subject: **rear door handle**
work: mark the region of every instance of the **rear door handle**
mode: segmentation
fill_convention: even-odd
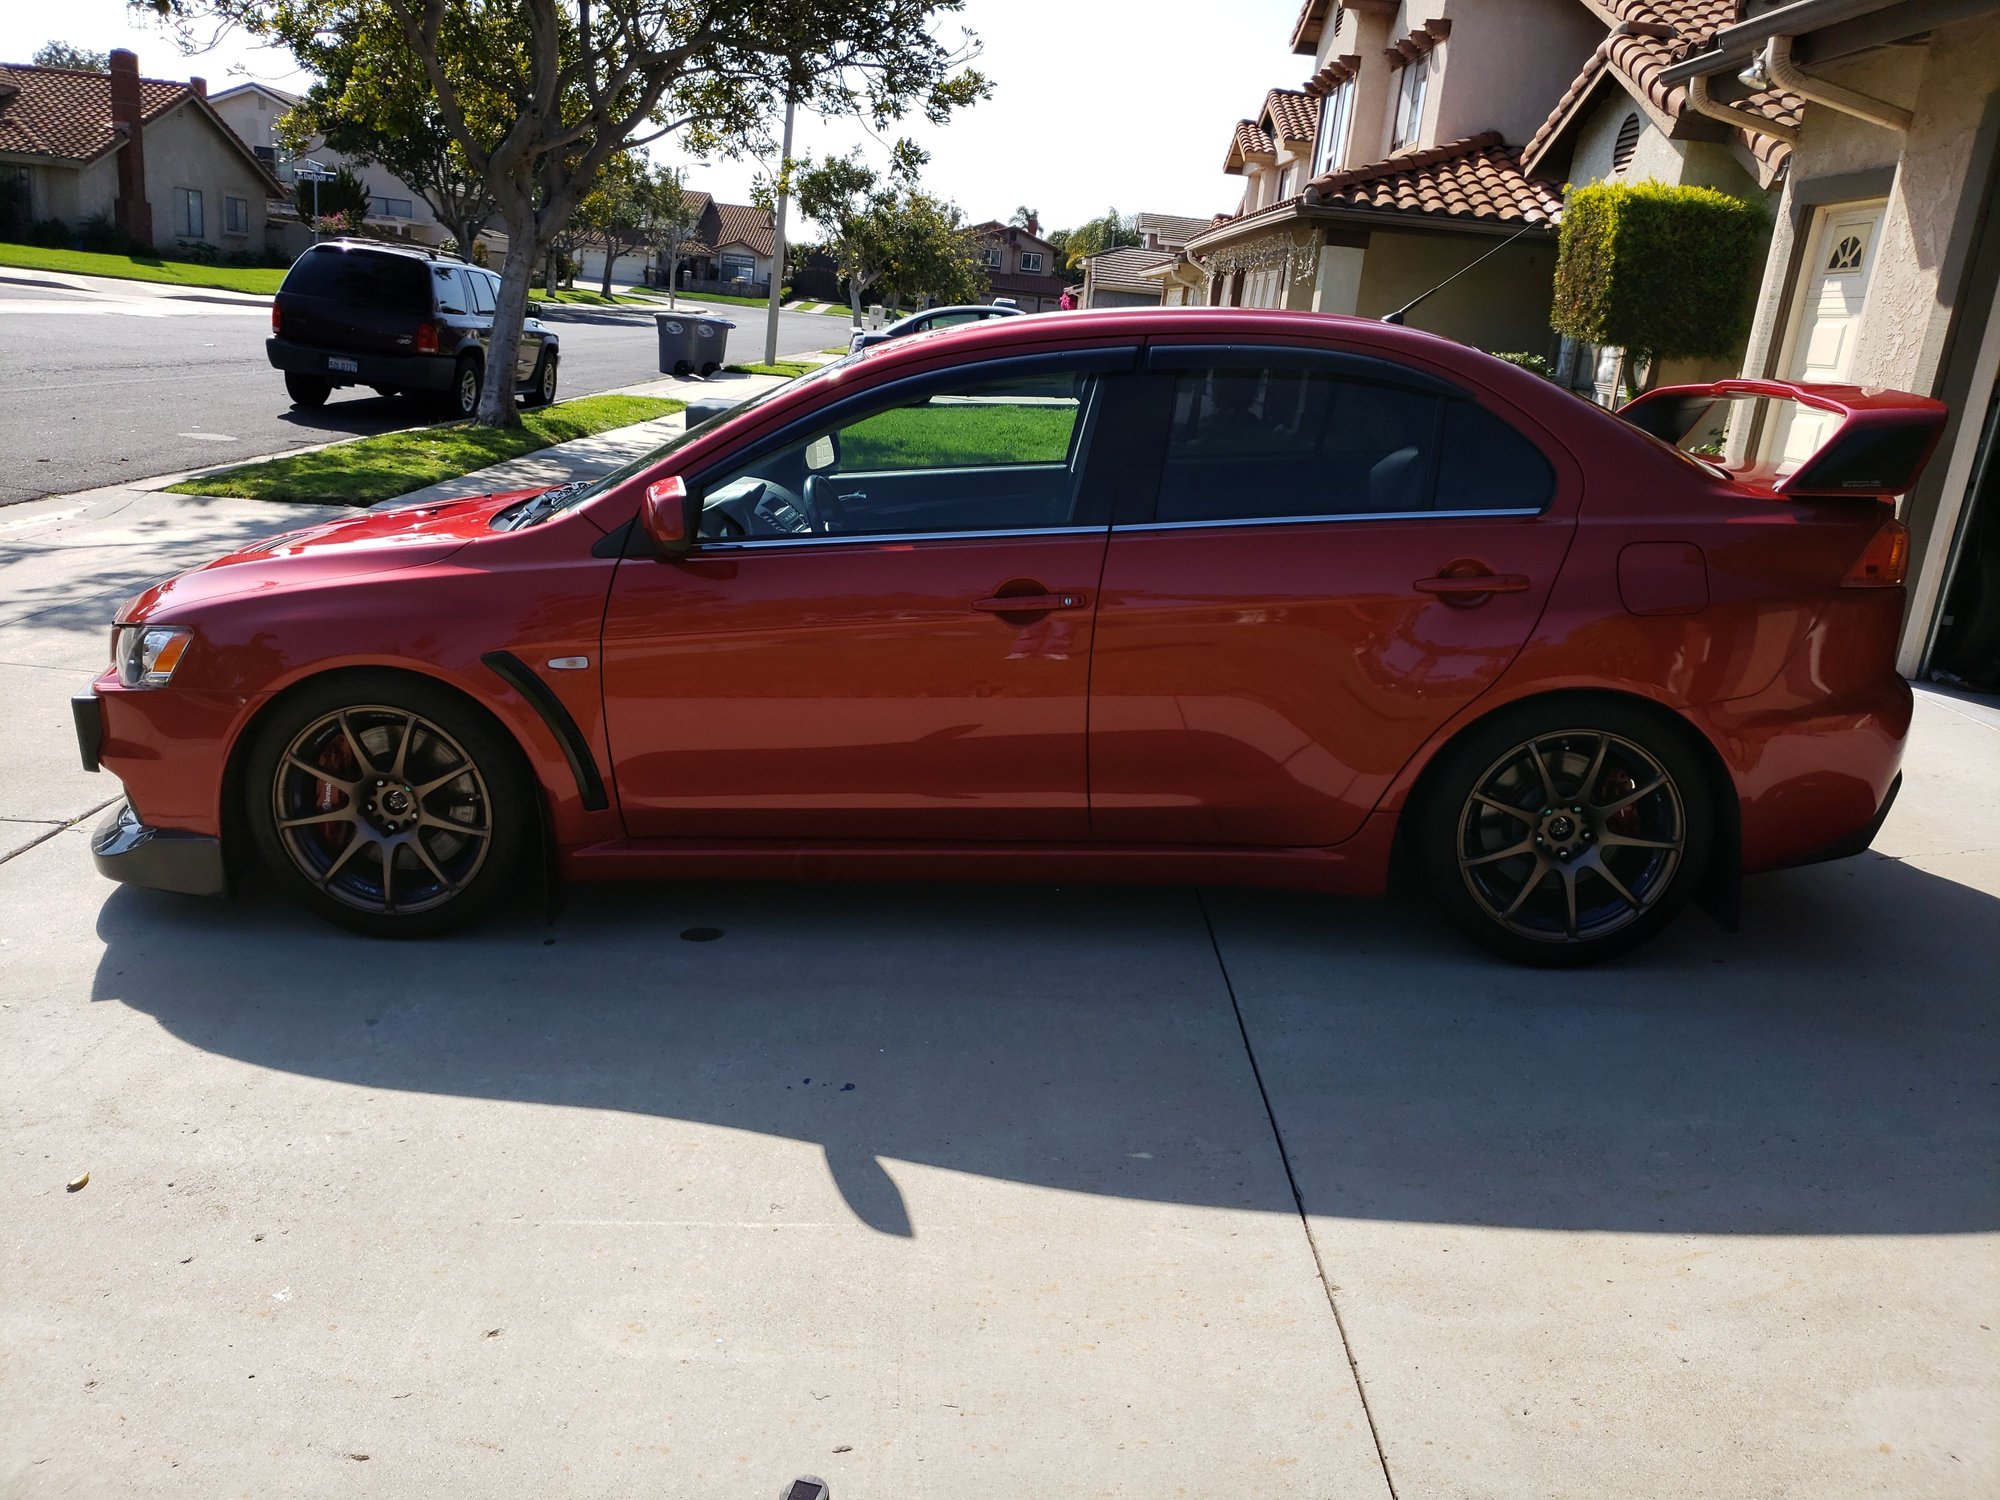
[[[1081,608],[1087,601],[1081,593],[1041,593],[995,596],[973,600],[972,609],[998,614],[1029,614]]]
[[[1471,575],[1438,576],[1417,580],[1412,587],[1419,592],[1441,596],[1460,596],[1523,592],[1529,589],[1530,581],[1526,576],[1515,574],[1469,574]]]

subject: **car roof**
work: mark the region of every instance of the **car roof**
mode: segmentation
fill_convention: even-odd
[[[461,258],[433,254],[415,247],[342,237],[318,242],[308,247],[301,255],[327,251],[346,253],[359,252],[395,256],[431,264],[465,267],[469,269],[486,269],[472,266]]]

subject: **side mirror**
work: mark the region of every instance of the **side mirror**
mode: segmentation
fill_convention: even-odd
[[[654,482],[645,491],[640,510],[640,524],[662,554],[672,556],[684,554],[692,545],[692,535],[689,523],[689,498],[685,480],[677,475]]]
[[[546,311],[546,304],[532,300],[527,303],[526,313],[528,317],[540,319]]]

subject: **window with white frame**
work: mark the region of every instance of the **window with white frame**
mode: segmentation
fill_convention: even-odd
[[[756,263],[752,257],[738,254],[725,253],[720,256],[721,279],[725,282],[739,282],[751,283],[755,281]]]
[[[1422,131],[1432,53],[1425,53],[1406,64],[1401,73],[1398,83],[1390,149],[1392,153],[1418,144]]]
[[[175,210],[175,233],[180,236],[200,239],[205,233],[202,191],[178,187],[173,190]]]
[[[1002,266],[1003,260],[1002,251],[996,246],[988,245],[983,252],[983,264],[990,269],[998,269]]]
[[[243,197],[225,196],[225,212],[224,231],[229,234],[248,235],[250,228],[249,201]]]
[[[413,200],[375,196],[370,199],[370,212],[377,216],[395,218],[414,218],[414,205]]]
[[[1338,170],[1345,162],[1353,114],[1354,84],[1350,79],[1342,83],[1322,99],[1319,134],[1315,156],[1315,172],[1321,174]]]
[[[1040,273],[1043,269],[1044,258],[1041,252],[1022,251],[1020,258],[1020,270],[1024,273]]]

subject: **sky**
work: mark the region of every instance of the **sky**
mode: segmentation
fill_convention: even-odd
[[[1255,114],[1269,87],[1299,87],[1312,65],[1286,47],[1299,0],[1237,0],[1222,9],[1185,0],[1074,0],[1062,6],[1016,0],[968,0],[962,13],[940,18],[941,34],[953,41],[961,29],[974,33],[982,50],[976,64],[994,82],[993,96],[937,130],[921,123],[874,138],[856,124],[799,118],[794,156],[861,149],[880,166],[896,133],[909,133],[932,154],[925,185],[957,204],[970,220],[1007,219],[1019,205],[1038,210],[1045,230],[1077,224],[1111,208],[1203,216],[1236,208],[1244,183],[1220,170],[1235,120]],[[158,25],[120,0],[66,0],[60,5],[0,3],[0,61],[23,62],[52,38],[101,52],[122,45],[138,53],[142,73],[155,77],[205,76],[212,92],[251,79],[297,90],[309,81],[283,52],[260,48],[233,33],[202,54],[183,58]],[[745,201],[762,162],[687,163],[668,142],[653,149],[658,159],[686,167],[686,184],[727,201]]]

